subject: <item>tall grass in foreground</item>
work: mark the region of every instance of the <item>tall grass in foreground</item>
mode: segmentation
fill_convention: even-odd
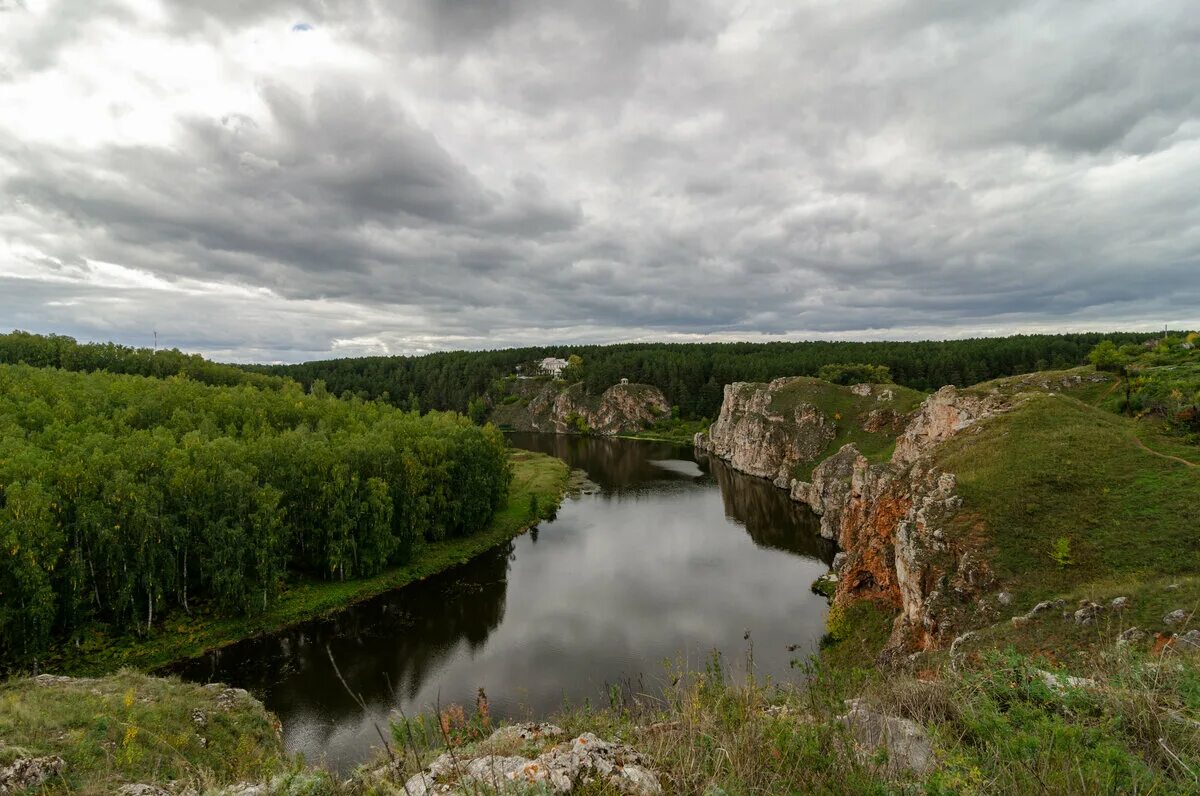
[[[920,675],[836,669],[815,661],[798,665],[799,682],[775,685],[750,678],[736,682],[717,657],[702,672],[674,672],[662,694],[650,695],[628,688],[612,689],[609,706],[567,708],[551,719],[571,736],[586,731],[636,747],[659,773],[666,794],[893,793],[899,790],[922,793],[1194,793],[1200,790],[1200,675],[1194,656],[1174,651],[1159,659],[1124,650],[1095,654],[1090,670],[1070,673],[1085,680],[1069,680],[1044,659],[997,651],[960,662],[956,668],[924,669]],[[939,764],[932,773],[888,778],[885,751],[859,748],[851,731],[838,721],[848,698],[863,698],[873,711],[917,721],[929,733]],[[492,728],[491,721],[455,706],[438,715],[395,724],[392,733],[409,774],[444,750],[448,741],[465,758],[477,750]],[[534,747],[488,751],[534,755],[554,743],[550,740]],[[610,786],[592,785],[576,792],[602,794]],[[403,793],[398,776],[394,792]]]

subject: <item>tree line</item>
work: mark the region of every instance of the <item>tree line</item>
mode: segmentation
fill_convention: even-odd
[[[685,418],[715,417],[721,404],[724,385],[736,381],[767,381],[780,376],[817,375],[823,366],[856,363],[886,367],[897,384],[928,391],[950,384],[964,386],[995,378],[1038,370],[1067,368],[1085,364],[1088,353],[1101,339],[1113,339],[1118,345],[1140,343],[1155,335],[1138,333],[1033,335],[943,341],[711,343],[535,347],[472,352],[448,352],[416,356],[370,357],[307,362],[295,365],[253,366],[255,372],[293,378],[306,385],[322,379],[335,394],[349,393],[367,399],[382,398],[403,407],[465,411],[472,399],[486,394],[493,381],[512,373],[519,367],[549,356],[581,358],[580,375],[590,393],[599,393],[622,378],[659,387]]]
[[[286,583],[301,578],[337,579],[366,576],[411,559],[423,542],[482,530],[505,497],[511,475],[503,436],[454,414],[434,412],[421,416],[378,402],[334,399],[317,381],[307,393],[296,383],[282,381],[271,391],[249,386],[214,387],[179,375],[164,379],[0,364],[0,667],[26,662],[42,653],[55,637],[71,638],[99,621],[123,630],[147,630],[166,611],[204,609],[226,614],[263,611]]]
[[[72,337],[61,335],[40,335],[17,330],[7,334],[0,334],[0,364],[26,364],[37,367],[50,367],[82,372],[102,371],[160,378],[181,375],[202,383],[218,386],[252,385],[262,388],[278,389],[289,380],[232,365],[216,363],[197,355],[186,354],[176,349],[157,349],[130,347],[109,342],[99,343],[79,343]]]

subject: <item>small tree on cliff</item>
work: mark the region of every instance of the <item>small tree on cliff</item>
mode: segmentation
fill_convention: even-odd
[[[572,354],[568,357],[567,364],[562,370],[561,377],[569,383],[582,381],[584,377],[583,360],[579,355]]]

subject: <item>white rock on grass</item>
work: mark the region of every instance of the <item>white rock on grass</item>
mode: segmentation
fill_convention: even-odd
[[[1130,627],[1122,632],[1117,638],[1117,645],[1124,646],[1140,642],[1145,639],[1147,633],[1136,627]]]
[[[488,740],[490,744],[496,745],[520,742],[535,742],[562,737],[565,733],[561,728],[553,724],[536,722],[525,722],[502,727],[494,732]]]
[[[42,785],[62,772],[66,765],[65,761],[60,756],[47,756],[43,757],[29,757],[19,758],[9,765],[0,769],[0,794],[19,793]]]
[[[123,785],[117,789],[116,793],[120,796],[173,796],[170,792],[160,786],[149,784],[139,783]]]
[[[1087,689],[1093,689],[1098,687],[1098,683],[1092,679],[1073,676],[1062,673],[1056,673],[1038,669],[1037,672],[1042,683],[1052,690],[1060,694],[1065,692],[1068,688]]]
[[[1175,644],[1178,648],[1190,651],[1194,651],[1200,649],[1200,629],[1193,629],[1175,637]]]
[[[1165,625],[1172,626],[1177,625],[1187,621],[1190,617],[1190,613],[1182,609],[1177,609],[1164,616],[1163,621]]]
[[[1084,625],[1091,625],[1103,610],[1102,606],[1094,602],[1085,600],[1080,602],[1080,608],[1074,612],[1074,620],[1075,624]]]
[[[530,787],[540,787],[554,793],[571,793],[577,785],[600,781],[610,784],[622,792],[636,796],[658,796],[662,791],[656,774],[645,767],[642,757],[633,748],[607,742],[590,733],[585,733],[567,742],[561,743],[534,759],[517,756],[488,755],[475,757],[445,753],[437,758],[425,770],[409,779],[404,786],[408,796],[427,796],[431,794],[474,794],[483,788],[500,793],[527,793]],[[518,724],[518,729],[502,728],[485,742],[485,747],[524,738],[521,733],[532,733],[531,726]],[[552,725],[542,725],[536,737],[547,737],[549,731],[563,732]]]
[[[847,700],[849,711],[836,719],[848,728],[855,739],[857,752],[864,763],[872,760],[876,751],[882,748],[887,752],[883,770],[887,776],[896,776],[907,771],[922,774],[932,769],[936,764],[932,746],[923,728],[911,720],[882,714],[867,707],[863,700]]]

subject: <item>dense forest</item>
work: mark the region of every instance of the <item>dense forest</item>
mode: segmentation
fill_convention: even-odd
[[[784,342],[766,343],[632,344],[525,348],[488,351],[436,353],[418,357],[371,357],[308,362],[304,364],[254,367],[259,372],[294,378],[307,385],[319,379],[335,394],[351,393],[367,399],[384,398],[405,407],[465,411],[472,398],[486,394],[494,379],[513,373],[517,366],[547,357],[577,355],[583,359],[583,378],[589,392],[598,393],[623,378],[659,387],[685,418],[714,417],[720,406],[724,384],[736,381],[766,381],[780,376],[817,375],[822,366],[845,363],[861,363],[888,367],[897,384],[928,391],[949,384],[963,386],[998,377],[1051,368],[1064,368],[1085,364],[1089,351],[1102,339],[1111,339],[1118,345],[1139,343],[1156,335],[1135,333],[1031,335],[946,341],[896,342]]]
[[[198,355],[188,355],[174,349],[137,348],[110,343],[79,343],[67,335],[38,335],[20,331],[0,335],[0,364],[26,364],[37,367],[52,367],[70,371],[89,372],[99,371],[164,378],[180,374],[201,383],[219,386],[248,385],[265,388],[277,389],[287,383],[287,379],[254,372],[236,366],[212,362]]]
[[[164,379],[0,364],[0,667],[36,658],[56,636],[69,638],[98,621],[123,629],[149,629],[164,611],[203,608],[221,613],[262,611],[285,583],[296,578],[346,578],[367,575],[409,559],[423,540],[465,535],[482,529],[505,497],[510,475],[504,440],[493,428],[478,428],[458,415],[434,412],[421,416],[378,402],[333,399],[318,383],[307,394],[296,383],[279,380],[270,391],[251,386],[213,387],[179,375]]]

